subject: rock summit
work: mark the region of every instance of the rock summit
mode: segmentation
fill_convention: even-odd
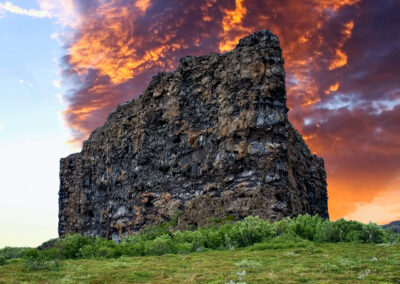
[[[219,218],[242,219],[250,215],[271,220],[308,213],[328,218],[326,173],[323,160],[310,152],[302,138],[288,120],[286,100],[284,62],[278,38],[268,31],[260,31],[241,39],[235,49],[221,55],[213,53],[205,56],[189,56],[181,59],[176,72],[160,73],[153,78],[146,91],[138,98],[120,105],[111,113],[103,126],[95,130],[83,144],[82,152],[60,159],[59,236],[75,231],[87,235],[99,235],[117,240],[150,224],[159,224],[173,218],[179,211],[178,227],[201,226]]]

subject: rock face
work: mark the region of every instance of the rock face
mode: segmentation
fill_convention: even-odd
[[[221,55],[213,54],[200,57],[190,56],[182,59],[176,71],[169,73],[161,73],[154,77],[146,91],[137,99],[120,105],[109,116],[105,125],[95,130],[83,145],[82,151],[61,160],[59,202],[59,232],[61,236],[69,232],[77,232],[89,235],[100,235],[115,239],[131,232],[137,231],[147,224],[157,224],[168,220],[180,211],[178,227],[206,225],[211,218],[233,217],[238,220],[252,214],[271,221],[302,213],[317,214],[328,219],[326,180],[323,160],[311,153],[301,137],[288,120],[287,113],[283,61],[278,38],[268,31],[261,31],[242,39],[233,51]]]
[[[389,229],[387,230],[394,229],[392,230],[396,233],[400,233],[400,221],[394,221],[388,224],[384,225],[381,226],[385,229]]]

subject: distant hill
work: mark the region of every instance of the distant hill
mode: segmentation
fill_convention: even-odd
[[[400,221],[394,221],[390,223],[385,225],[382,225],[383,228],[388,229],[393,227],[394,228],[394,232],[399,233],[400,233]]]

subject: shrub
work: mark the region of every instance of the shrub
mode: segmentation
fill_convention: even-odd
[[[147,241],[145,244],[145,254],[148,255],[161,255],[171,253],[173,252],[173,243],[170,235],[163,235],[153,239],[155,240]]]
[[[267,221],[259,219],[258,217],[253,217],[251,216],[246,218],[242,221],[237,222],[233,227],[230,234],[231,236],[240,247],[248,246],[262,241],[270,238],[276,235],[276,231],[274,227]]]
[[[125,254],[129,256],[144,256],[145,254],[145,242],[141,241],[141,242],[136,243],[132,245],[127,246],[127,249],[125,249]]]
[[[294,229],[293,223],[291,218],[289,217],[287,217],[279,221],[273,223],[273,225],[276,236],[285,235],[294,237],[296,235]]]
[[[170,253],[182,254],[203,251],[209,249],[232,249],[242,247],[253,246],[253,249],[275,249],[295,247],[308,247],[313,245],[312,241],[327,242],[357,242],[361,243],[368,242],[374,243],[391,242],[399,242],[400,236],[390,231],[385,230],[372,223],[367,225],[354,221],[348,221],[341,219],[334,222],[322,219],[317,216],[300,215],[295,218],[285,218],[277,222],[273,223],[251,216],[235,223],[227,223],[218,227],[212,226],[200,228],[194,231],[176,231],[176,221],[157,226],[149,227],[140,232],[126,237],[118,244],[110,240],[99,237],[95,238],[78,235],[69,235],[64,238],[58,239],[55,244],[44,246],[44,250],[32,249],[7,249],[0,250],[0,256],[22,256],[29,260],[39,260],[44,263],[49,260],[83,258],[112,258],[124,256],[160,255]]]
[[[84,246],[91,245],[95,244],[94,243],[94,239],[92,237],[88,236],[83,236],[79,234],[76,234],[72,235],[68,235],[63,238],[60,239],[59,238],[55,247],[59,252],[59,257],[63,259],[73,259],[77,258],[82,257],[81,250]]]
[[[107,247],[99,247],[96,252],[96,256],[102,258],[110,258],[114,257],[114,252],[113,248]]]
[[[367,226],[366,224],[366,242],[379,243],[381,243],[385,241],[385,232],[384,229],[375,224],[370,222]],[[388,232],[386,235],[388,236],[389,234]]]
[[[364,241],[365,237],[365,225],[356,221],[347,221],[343,219],[341,219],[337,221],[333,225],[337,227],[337,231],[339,235],[339,241],[348,242],[360,242]]]
[[[374,223],[370,223],[366,225],[356,221],[348,221],[341,219],[335,222],[331,222],[327,221],[321,223],[317,231],[316,240],[320,241],[329,242],[349,242],[372,243],[379,243],[386,242],[390,241],[390,232],[383,229]]]
[[[175,243],[190,243],[192,247],[192,251],[196,251],[200,248],[204,248],[206,240],[206,238],[203,232],[199,230],[195,231],[177,231],[173,233],[172,237]]]
[[[215,229],[209,228],[201,230],[202,233],[204,237],[204,246],[205,248],[216,249],[221,249],[225,248],[226,241],[225,238],[224,230],[228,230],[228,228],[232,225],[225,225],[219,229]]]
[[[333,222],[330,222],[326,220],[327,221],[323,222],[318,226],[315,237],[315,240],[321,242],[339,242],[340,240],[339,231],[337,227],[338,226],[335,226]]]
[[[165,223],[158,226],[155,226],[151,225],[144,228],[140,235],[140,239],[148,241],[149,240],[153,240],[160,236],[165,235],[170,235],[169,226],[167,223]]]
[[[181,254],[188,254],[188,253],[196,251],[198,249],[194,250],[194,247],[192,243],[185,242],[183,243],[176,243],[174,249],[174,253]]]
[[[118,257],[122,255],[123,253],[123,246],[119,245],[112,241],[101,237],[97,237],[94,241],[80,248],[80,253],[81,257],[86,258],[107,258]]]
[[[393,226],[392,228],[386,229],[384,230],[385,240],[384,242],[393,243],[400,243],[400,233],[397,233],[395,232]]]
[[[6,260],[11,259],[20,258],[24,257],[25,254],[28,249],[28,248],[9,247],[4,247],[6,248],[0,249],[0,257],[2,257]]]
[[[180,216],[182,212],[179,210],[175,210],[174,215],[170,220],[161,224],[156,226],[152,225],[146,227],[141,231],[140,235],[140,239],[145,240],[153,240],[160,236],[165,235],[171,235],[172,233],[176,228],[178,223],[179,217]]]
[[[6,258],[4,256],[0,255],[0,266],[6,264]]]
[[[307,214],[305,215],[300,215],[293,219],[292,218],[293,228],[295,235],[308,240],[315,240],[316,234],[317,236],[317,231],[320,227],[321,223],[325,221],[316,215],[312,216]]]
[[[142,240],[143,240],[143,236],[141,234],[137,233],[133,233],[133,234],[127,236],[122,239],[121,242],[123,244],[133,244],[138,242]]]

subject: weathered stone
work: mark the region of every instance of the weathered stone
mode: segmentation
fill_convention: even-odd
[[[328,219],[326,181],[323,160],[312,154],[301,137],[288,121],[287,114],[283,63],[278,38],[267,31],[261,31],[242,39],[234,50],[223,55],[213,54],[201,57],[191,56],[182,59],[176,71],[169,73],[161,73],[154,77],[146,91],[137,99],[120,105],[109,116],[105,125],[95,130],[83,145],[82,151],[61,160],[59,203],[59,232],[61,236],[69,232],[78,232],[90,235],[100,235],[117,240],[123,235],[139,230],[148,224],[157,224],[170,219],[180,210],[179,227],[206,225],[210,219],[230,215],[236,219],[241,219],[249,215],[255,215],[265,219],[274,220],[303,213],[317,214]]]

